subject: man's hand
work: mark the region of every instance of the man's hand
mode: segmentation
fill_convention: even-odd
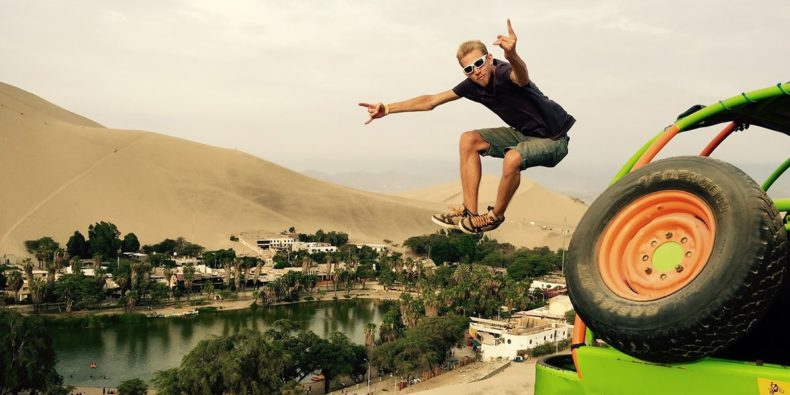
[[[382,103],[376,103],[372,104],[368,103],[359,103],[359,106],[366,107],[368,111],[369,119],[363,124],[367,125],[375,119],[377,119],[387,115],[386,106]]]
[[[510,19],[507,19],[508,36],[501,35],[497,35],[497,40],[492,44],[500,47],[504,50],[506,59],[511,53],[515,53],[516,47],[517,37],[512,27]]]

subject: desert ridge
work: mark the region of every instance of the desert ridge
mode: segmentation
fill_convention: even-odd
[[[497,229],[489,233],[492,238],[518,246],[528,247],[547,246],[555,250],[567,245],[574,229],[587,209],[587,205],[580,200],[548,190],[524,175],[529,173],[529,169],[522,173],[520,187],[513,197],[506,213],[506,221]],[[460,181],[397,194],[401,197],[452,206],[459,206],[463,200]],[[489,206],[494,206],[499,179],[496,175],[484,174],[481,179],[478,210],[483,211]]]
[[[398,243],[411,236],[435,232],[437,228],[429,219],[430,215],[446,208],[445,202],[361,191],[317,180],[240,151],[209,146],[152,132],[112,129],[70,112],[30,93],[6,84],[0,84],[0,183],[4,190],[0,211],[0,253],[26,255],[23,241],[50,235],[63,246],[76,229],[87,235],[87,226],[100,221],[111,221],[124,233],[134,232],[144,245],[182,236],[209,249],[237,247],[229,235],[250,232],[276,234],[292,226],[301,232],[312,232],[318,229],[344,231],[356,242],[381,243],[386,239]],[[494,236],[521,246],[543,245],[544,241],[525,237],[520,208],[529,213],[530,207],[555,207],[554,198],[571,199],[555,194],[541,194],[542,203],[523,192],[533,189],[523,187],[513,202],[509,222]],[[569,222],[575,225],[579,218],[566,213]]]

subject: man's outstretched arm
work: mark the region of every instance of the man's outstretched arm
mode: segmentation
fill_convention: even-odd
[[[505,59],[511,64],[512,69],[510,75],[511,81],[520,86],[526,86],[529,82],[529,76],[526,64],[525,63],[516,52],[516,47],[517,37],[512,27],[510,20],[508,18],[507,22],[508,36],[497,35],[497,40],[492,44],[500,46],[503,50]]]
[[[451,90],[435,94],[418,96],[404,101],[387,104],[381,103],[359,103],[359,105],[368,109],[369,118],[364,124],[370,123],[371,121],[392,113],[403,112],[428,111],[433,109],[438,106],[461,97],[457,95]]]

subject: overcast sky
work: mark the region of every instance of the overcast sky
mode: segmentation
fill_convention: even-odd
[[[299,171],[316,170],[326,172],[399,170],[434,164],[455,168],[458,136],[461,131],[504,124],[481,105],[460,99],[426,113],[398,114],[363,126],[367,114],[358,101],[394,101],[450,89],[464,78],[453,55],[460,41],[479,38],[488,44],[505,31],[509,17],[518,36],[517,48],[537,85],[579,120],[571,132],[571,151],[557,173],[583,177],[601,167],[615,171],[635,150],[692,104],[708,104],[740,93],[790,80],[789,24],[790,4],[787,0],[745,1],[664,1],[658,2],[599,0],[557,1],[120,1],[0,1],[0,79],[112,128],[153,131],[222,147],[235,148]],[[725,143],[715,156],[736,162],[780,164],[790,153],[790,137],[752,129]],[[668,153],[696,154],[716,131],[680,136]],[[495,171],[498,163],[486,162],[487,171]],[[490,48],[495,57],[503,57],[500,48]]]

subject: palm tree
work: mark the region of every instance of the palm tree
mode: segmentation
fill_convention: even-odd
[[[376,324],[370,322],[366,325],[365,332],[365,345],[368,350],[372,349],[373,346],[375,342],[376,328],[377,328]]]
[[[54,261],[51,261],[47,260],[46,262],[45,260],[45,265],[47,273],[46,281],[48,285],[49,284],[53,283],[55,280],[56,269]]]
[[[189,300],[190,295],[195,273],[195,267],[190,263],[185,266],[183,270],[185,287],[187,290],[187,300]]]
[[[101,289],[105,289],[104,288],[106,284],[106,278],[105,276],[107,272],[104,268],[100,267],[95,269],[94,274],[95,272],[95,280]],[[78,274],[80,273],[76,273],[74,274]]]
[[[133,290],[129,290],[125,292],[126,301],[126,305],[125,305],[127,312],[129,312],[133,310],[139,298],[137,291]]]
[[[201,289],[201,292],[206,293],[209,297],[209,299],[213,299],[214,291],[215,290],[213,282],[209,281],[208,281],[203,284],[203,285]]]
[[[234,273],[235,273],[234,279],[235,283],[235,291],[238,295],[238,290],[239,292],[241,278],[240,271],[242,263],[242,259],[238,257],[233,260]]]
[[[23,268],[25,272],[29,287],[32,283],[33,279],[33,268],[32,259],[26,257],[23,261]]]
[[[171,280],[173,275],[173,271],[171,267],[168,265],[164,267],[163,273],[166,278],[168,290],[168,299],[172,299],[173,295],[173,288],[171,285]]]
[[[47,259],[48,253],[45,249],[41,248],[40,248],[35,251],[35,256],[38,262],[39,270],[43,269]]]
[[[231,276],[232,260],[226,258],[222,260],[222,264],[224,269],[225,276],[224,277],[224,281],[226,289],[230,289],[231,283]]]
[[[425,310],[425,315],[428,317],[437,317],[441,302],[441,296],[438,290],[427,282],[423,280],[421,281],[420,292],[421,298],[422,298]]]
[[[97,268],[101,266],[102,260],[102,256],[99,254],[95,254],[92,258],[94,268]]]
[[[420,309],[419,300],[415,299],[408,293],[403,293],[400,298],[400,310],[403,323],[407,328],[411,328],[415,327],[420,317]]]
[[[141,264],[137,262],[132,262],[130,265],[130,289],[133,291],[137,290],[139,282],[139,276],[140,268]]]
[[[21,272],[17,270],[13,270],[9,275],[9,280],[8,284],[10,288],[14,291],[15,295],[15,303],[18,303],[19,299],[19,292],[23,286],[24,282],[23,276]]]
[[[37,278],[32,280],[29,287],[32,301],[34,305],[34,312],[38,313],[40,305],[43,300],[46,288],[46,284],[39,278]]]
[[[146,294],[150,284],[150,278],[153,268],[152,264],[148,259],[140,265],[139,269],[142,275],[141,287],[141,291],[140,295],[142,301],[146,299]]]
[[[70,259],[69,262],[71,269],[72,273],[74,274],[78,274],[80,273],[82,269],[82,265],[79,257],[75,256]]]
[[[257,259],[256,262],[256,269],[254,281],[255,289],[257,291],[259,287],[259,285],[258,287],[260,275],[262,268],[263,262],[261,259]]]
[[[67,251],[61,248],[59,248],[55,251],[53,261],[54,261],[56,270],[59,271],[65,267],[65,263],[69,261],[70,257]]]

